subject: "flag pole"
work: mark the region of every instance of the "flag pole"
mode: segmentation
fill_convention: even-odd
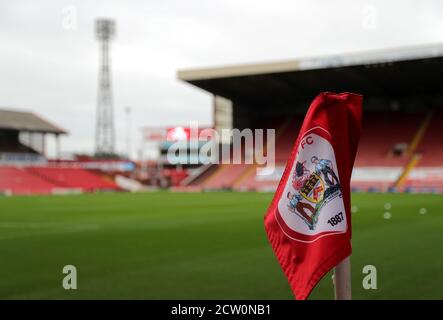
[[[348,256],[335,267],[334,274],[335,299],[336,300],[352,300],[351,287],[351,270],[350,257]]]

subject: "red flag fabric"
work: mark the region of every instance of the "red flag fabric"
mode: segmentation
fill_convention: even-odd
[[[265,216],[265,228],[269,241],[297,299],[305,300],[323,276],[351,253],[350,179],[361,131],[362,95],[347,93],[338,94],[325,92],[316,97],[309,108],[272,202]]]

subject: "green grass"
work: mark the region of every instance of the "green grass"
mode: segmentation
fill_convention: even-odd
[[[102,194],[74,196],[30,197],[0,198],[0,299],[237,299],[292,299],[292,294],[265,236],[263,225],[263,216],[273,194],[247,193],[195,193],[191,194],[161,192],[144,194]],[[443,299],[443,197],[438,195],[376,194],[353,194],[353,204],[359,208],[353,216],[353,246],[352,267],[353,295],[355,299]],[[62,287],[62,267],[70,263],[78,268],[78,290],[65,291]],[[364,290],[362,286],[362,267],[369,264],[376,265],[378,272],[378,290]],[[331,276],[327,275],[313,292],[311,299],[331,299],[333,295]],[[385,202],[392,203],[392,219],[383,219]],[[418,214],[421,207],[428,209],[425,215]]]

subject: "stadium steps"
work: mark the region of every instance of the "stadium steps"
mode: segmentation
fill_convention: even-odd
[[[251,188],[254,185],[258,185],[255,181],[255,175],[258,165],[254,163],[254,164],[249,166],[233,183],[233,188],[239,190]],[[288,135],[290,138],[292,135],[291,129],[291,124],[295,123],[297,119],[291,118],[284,122],[282,126],[278,129],[275,135],[275,139],[272,143],[274,144],[275,148],[275,153],[279,152],[278,147],[281,144],[278,142],[284,140],[283,144],[287,145],[286,140],[290,141],[291,143],[291,139],[287,139]],[[268,141],[266,141],[264,147],[265,152],[264,153],[265,157],[268,153]]]
[[[208,177],[201,182],[202,186],[208,185],[212,184],[210,183],[215,180],[218,176],[222,174],[224,169],[225,169],[226,165],[218,165],[215,170],[211,175],[207,176]]]
[[[395,184],[395,187],[398,189],[402,186],[407,179],[410,172],[416,167],[419,162],[421,158],[421,155],[419,154],[414,154],[406,166],[402,173],[399,177]]]
[[[408,156],[412,156],[423,139],[425,135],[433,117],[434,112],[433,110],[428,112],[428,113],[421,123],[419,128],[413,138],[407,149],[406,154]]]
[[[420,153],[422,156],[419,166],[422,167],[443,167],[443,147],[442,149],[443,133],[442,127],[443,119],[443,106],[435,109],[432,118],[432,120],[423,137],[420,143],[417,147],[416,153]]]
[[[254,165],[249,165],[240,176],[235,179],[232,186],[233,186],[234,189],[241,189],[241,186],[244,181],[250,178],[251,175],[255,175],[255,173],[257,166],[256,164],[252,164]]]
[[[212,166],[211,171],[207,171],[187,185],[199,185],[206,189],[210,189],[233,188],[238,190],[249,189],[254,189],[256,186],[264,184],[255,181],[255,172],[258,165],[254,164],[222,164],[218,166]],[[301,117],[294,116],[278,121],[276,127],[275,141],[265,141],[262,154],[266,156],[270,147],[270,143],[274,144],[275,150],[275,161],[279,163],[285,163],[292,149],[296,137],[301,124]]]
[[[202,186],[207,189],[213,189],[232,188],[234,181],[246,170],[249,165],[241,164],[226,164],[220,166],[217,171],[204,182]]]
[[[410,143],[406,151],[406,156],[411,158],[410,159],[404,168],[402,173],[399,177],[394,186],[398,189],[402,186],[407,179],[409,174],[418,164],[421,158],[421,154],[415,152],[422,141],[431,123],[434,114],[434,110],[430,110],[426,115],[422,121],[418,129]]]
[[[182,186],[196,186],[200,185],[214,173],[218,168],[218,166],[213,164],[207,164],[196,170],[199,170],[194,175],[190,175],[186,178],[179,184]]]

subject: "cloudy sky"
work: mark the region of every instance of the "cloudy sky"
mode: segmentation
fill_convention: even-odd
[[[140,127],[149,126],[184,124],[196,119],[203,125],[211,125],[211,98],[209,94],[176,80],[176,69],[276,60],[316,55],[351,52],[383,48],[443,42],[443,1],[429,1],[285,0],[262,1],[258,0],[192,0],[98,1],[0,0],[0,107],[35,111],[67,129],[71,133],[62,140],[62,151],[93,152],[98,64],[98,46],[94,36],[94,18],[109,17],[117,20],[117,35],[112,44],[112,69],[118,151],[125,151],[125,106],[132,107],[132,126],[133,154],[140,148]],[[49,142],[50,152],[54,146]]]

